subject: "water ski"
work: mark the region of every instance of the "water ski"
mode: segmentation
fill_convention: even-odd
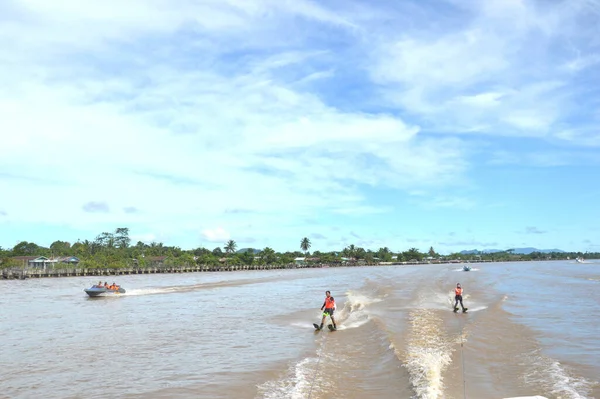
[[[316,331],[319,331],[320,330],[320,326],[315,323],[313,323],[313,325]]]
[[[330,331],[335,331],[338,329],[336,328],[331,324],[328,324],[328,327]]]
[[[454,313],[457,313],[459,309],[460,308],[456,307],[454,309]],[[468,309],[469,308],[464,308],[462,312],[462,313],[466,313]]]

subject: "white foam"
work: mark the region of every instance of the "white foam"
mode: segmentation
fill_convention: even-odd
[[[362,294],[349,291],[347,294],[347,299],[343,307],[339,312],[336,319],[338,326],[338,330],[357,328],[365,324],[369,321],[369,314],[368,307],[375,303],[382,302],[382,298],[375,298]]]
[[[539,396],[539,395],[537,396],[523,396],[517,397],[503,398],[506,399],[549,399],[543,396]]]
[[[308,398],[312,390],[318,390],[322,387],[328,386],[327,373],[318,372],[319,361],[319,357],[310,357],[304,359],[297,363],[290,366],[285,376],[279,379],[265,382],[257,387],[260,395],[265,399],[303,399]]]
[[[528,358],[533,359],[534,363],[531,370],[523,376],[525,382],[539,385],[557,397],[565,399],[585,399],[589,393],[592,385],[598,384],[595,382],[591,382],[582,377],[573,375],[568,369],[559,362],[541,354],[537,351],[532,354],[527,354]]]
[[[476,312],[479,311],[484,310],[488,308],[487,306],[479,306],[475,307],[472,307],[474,308],[468,307],[468,313]]]
[[[175,292],[175,290],[171,288],[151,288],[147,289],[138,289],[128,290],[123,294],[120,295],[129,296],[134,296],[149,295],[167,293],[171,292]]]
[[[412,326],[406,352],[405,366],[409,372],[411,381],[418,398],[429,399],[435,399],[443,397],[443,372],[451,362],[452,346],[453,342],[445,335],[442,321],[432,312],[426,309],[420,309],[411,313],[411,322]]]

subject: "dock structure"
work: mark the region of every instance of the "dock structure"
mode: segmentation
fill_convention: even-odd
[[[388,266],[411,265],[438,263],[459,263],[457,262],[440,262],[418,261],[411,261],[407,262],[383,262],[379,264],[368,265],[359,263],[354,263],[312,264],[306,265],[290,264],[282,265],[278,264],[266,265],[255,264],[249,265],[198,265],[166,266],[133,267],[113,268],[41,268],[33,267],[0,269],[0,279],[17,279],[40,278],[65,277],[94,276],[120,276],[125,275],[148,274],[211,272],[266,270],[285,269],[308,268],[339,267],[366,266]],[[471,262],[466,261],[464,263],[481,263],[490,261]]]
[[[95,276],[114,276],[144,274],[182,273],[205,272],[239,271],[248,270],[266,270],[292,268],[286,265],[224,265],[215,266],[201,265],[195,266],[173,266],[151,267],[100,268],[49,268],[45,269],[37,268],[16,268],[0,270],[0,278],[5,279],[18,279],[37,278],[60,277]]]

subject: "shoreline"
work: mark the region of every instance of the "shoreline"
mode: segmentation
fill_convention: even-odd
[[[96,268],[92,269],[80,268],[49,268],[45,269],[28,267],[24,268],[14,268],[0,269],[0,280],[23,280],[31,278],[46,278],[96,276],[115,276],[145,274],[162,274],[185,273],[250,271],[285,269],[308,269],[325,268],[356,267],[391,266],[441,264],[451,265],[507,262],[507,260],[500,261],[484,260],[476,261],[456,260],[441,262],[423,261],[401,262],[384,262],[376,264],[326,264],[304,265],[289,264],[285,265],[221,265],[217,266],[199,265],[136,267],[114,268]],[[523,260],[515,260],[510,262],[523,262]],[[525,262],[532,262],[537,260],[526,260]]]

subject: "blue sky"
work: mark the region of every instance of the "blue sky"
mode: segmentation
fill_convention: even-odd
[[[352,244],[376,250],[384,245],[395,251],[413,247],[447,253],[464,249],[528,247],[600,251],[600,129],[600,43],[598,32],[600,1],[458,0],[420,1],[142,0],[92,2],[88,1],[4,0],[0,5],[0,121],[0,245],[8,248],[25,239],[45,246],[56,240],[92,239],[101,232],[129,226],[133,240],[156,241],[187,248],[220,246],[231,238],[241,247],[272,247],[280,251],[299,249],[300,238],[310,236],[313,250],[334,250]]]

